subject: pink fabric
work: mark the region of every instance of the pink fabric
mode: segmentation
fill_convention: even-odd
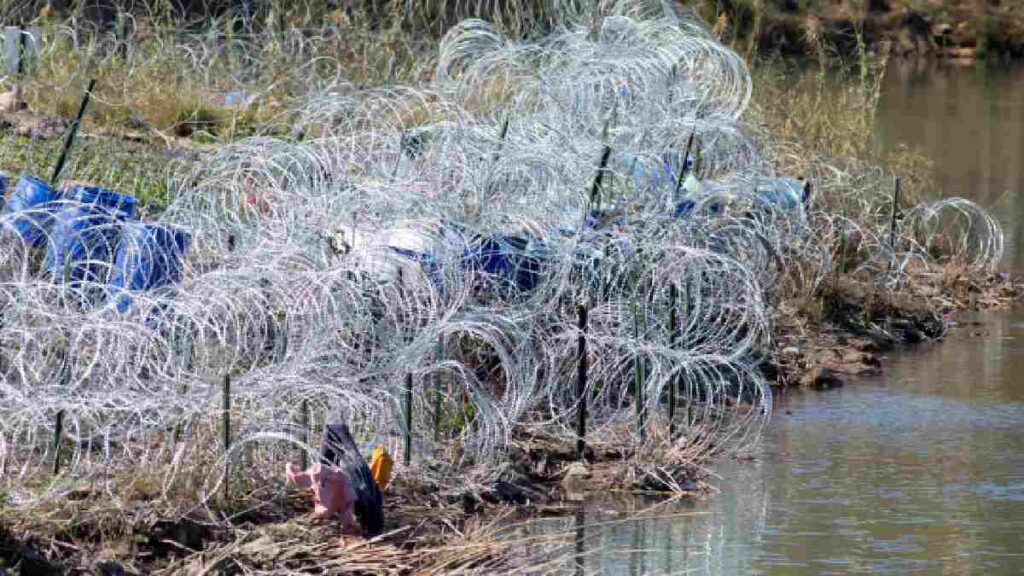
[[[354,513],[354,505],[357,499],[357,495],[351,483],[338,467],[316,463],[307,470],[297,472],[289,462],[286,466],[286,484],[296,486],[300,488],[312,488],[314,503],[314,515],[319,518],[331,517],[335,515],[339,516],[343,529],[347,530],[358,529]]]
[[[245,201],[248,206],[263,216],[270,215],[272,211],[270,202],[265,198],[258,196],[254,193],[250,192],[245,195]]]

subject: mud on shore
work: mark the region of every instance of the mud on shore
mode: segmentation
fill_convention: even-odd
[[[899,56],[929,56],[960,61],[991,57],[1024,58],[1024,13],[1011,2],[973,2],[966,0],[943,0],[926,4],[895,0],[871,0],[862,4],[838,2],[798,2],[794,0],[768,0],[755,9],[739,2],[727,2],[724,18],[719,17],[719,29],[730,29],[737,40],[753,37],[759,50],[795,56],[819,56],[823,45],[843,56],[857,57],[862,43],[867,49]]]
[[[909,287],[896,291],[886,290],[876,285],[847,278],[826,282],[813,300],[784,302],[781,306],[772,355],[762,366],[768,378],[780,386],[806,386],[816,388],[830,388],[841,386],[847,377],[882,373],[884,354],[900,348],[943,339],[948,330],[957,329],[956,319],[965,312],[987,309],[1007,308],[1024,295],[1024,287],[1004,274],[977,275],[965,272],[947,270],[941,273],[919,276]]]

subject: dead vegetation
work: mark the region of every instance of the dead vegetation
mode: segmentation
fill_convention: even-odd
[[[778,385],[826,388],[841,386],[847,377],[882,373],[882,355],[900,347],[942,339],[959,314],[980,309],[1007,308],[1024,296],[1024,288],[1005,274],[982,274],[961,266],[952,265],[936,272],[914,274],[912,281],[898,290],[886,289],[877,285],[847,278],[824,284],[814,299],[784,302],[780,308],[780,320],[773,348],[772,359],[766,363],[766,369]]]

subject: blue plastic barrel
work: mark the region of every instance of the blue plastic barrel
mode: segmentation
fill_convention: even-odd
[[[47,241],[47,249],[44,261],[44,268],[57,284],[69,283],[73,287],[80,287],[84,283],[99,283],[106,284],[111,263],[122,225],[121,219],[109,211],[86,204],[65,204],[64,208],[54,215],[54,222]]]
[[[519,291],[531,291],[541,282],[546,256],[546,249],[541,242],[508,235],[498,235],[491,237],[478,237],[463,252],[462,263],[463,268],[478,271],[497,278],[502,288],[513,288]]]
[[[119,214],[126,218],[131,219],[135,217],[137,200],[135,196],[123,194],[101,187],[77,185],[68,193],[68,198],[82,203],[96,206]]]
[[[129,292],[147,291],[178,283],[181,279],[184,257],[191,245],[191,235],[182,229],[157,223],[129,222],[124,224],[119,242],[116,247],[113,268],[110,275],[109,290],[118,312],[125,313],[130,309],[132,302]]]
[[[2,213],[6,204],[6,194],[9,183],[9,177],[4,171],[0,171],[0,213]]]
[[[661,188],[675,190],[681,173],[685,177],[693,172],[694,161],[692,155],[686,158],[685,169],[681,170],[682,158],[683,154],[679,151],[668,151],[655,158],[647,157],[642,158],[625,154],[620,155],[618,159],[619,166],[628,166],[628,171],[638,189],[646,191],[651,191]]]
[[[793,178],[759,178],[755,183],[754,194],[755,200],[761,204],[785,210],[790,210],[800,207],[806,199],[806,188],[804,182]]]
[[[41,180],[23,173],[20,176],[3,209],[3,214],[8,215],[8,220],[16,233],[27,243],[34,246],[43,244],[48,229],[52,226],[54,212],[60,208],[58,201],[61,196],[60,192]]]
[[[394,246],[388,246],[389,251],[408,260],[417,263],[437,289],[443,289],[444,285],[444,281],[441,267],[436,256],[432,254],[425,253]]]
[[[673,211],[673,216],[676,218],[682,218],[690,216],[695,210],[697,206],[696,202],[693,199],[687,198],[675,204]]]

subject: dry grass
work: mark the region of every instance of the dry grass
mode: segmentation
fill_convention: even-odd
[[[399,528],[372,539],[342,536],[335,527],[303,517],[274,523],[240,525],[229,531],[222,531],[199,551],[169,538],[150,543],[144,535],[118,545],[95,549],[81,543],[37,536],[27,537],[20,541],[24,552],[31,550],[38,556],[63,559],[50,565],[91,570],[96,562],[113,562],[132,572],[150,574],[314,574],[503,573],[512,574],[541,572],[558,557],[557,550],[568,547],[569,535],[562,534],[528,537],[514,536],[509,512],[486,519],[474,519],[457,527],[424,522]],[[19,540],[16,531],[0,535],[0,560]],[[532,558],[521,553],[525,550],[533,551]]]
[[[103,475],[54,478],[41,470],[14,498],[45,490],[50,496],[17,513],[9,509],[0,515],[0,528],[8,531],[8,544],[0,536],[0,559],[30,550],[51,562],[91,570],[96,560],[112,560],[140,573],[167,574],[256,573],[536,573],[562,561],[570,539],[568,534],[522,537],[512,517],[569,514],[576,508],[563,504],[567,495],[565,477],[576,469],[573,438],[550,435],[538,429],[523,433],[513,443],[509,466],[467,465],[453,472],[424,461],[409,469],[399,466],[385,496],[387,533],[371,540],[342,535],[335,525],[312,519],[312,503],[307,493],[285,488],[259,455],[236,460],[230,501],[225,503],[217,486],[206,477],[217,454],[193,455],[194,461],[206,464],[179,471],[173,492],[166,489],[167,469],[152,464],[147,475],[134,468],[113,466]],[[666,431],[657,418],[651,424],[652,441],[641,449],[629,424],[607,428],[602,436],[590,438],[582,490],[589,494],[656,494],[673,498],[708,491],[707,471],[700,466],[709,457],[704,442],[687,438],[672,445],[659,441]],[[509,502],[499,482],[522,489],[522,500]],[[215,447],[218,443],[212,438],[194,445]],[[458,452],[452,445],[444,453]]]
[[[176,494],[164,491],[160,478],[167,477],[158,464],[151,478],[133,470],[130,479],[109,472],[50,493],[58,495],[33,507],[33,518],[7,516],[6,521],[22,532],[34,533],[55,556],[76,558],[120,547],[115,557],[139,564],[139,571],[203,574],[230,571],[259,573],[444,572],[487,573],[539,572],[549,566],[513,563],[514,554],[526,546],[564,546],[564,535],[535,539],[511,538],[499,522],[466,515],[458,504],[465,494],[484,502],[501,470],[473,466],[459,471],[459,478],[433,475],[425,468],[407,470],[396,481],[388,513],[393,531],[372,541],[343,540],[332,527],[294,518],[308,512],[308,501],[282,492],[273,481],[277,461],[241,469],[230,506],[195,494],[208,488],[210,462],[217,462],[216,441],[191,443],[208,451],[189,455],[194,467],[181,473]],[[256,56],[260,72],[240,81],[231,54],[200,60],[215,67],[206,77],[181,59],[180,44],[161,52],[162,32],[155,32],[132,49],[155,54],[144,63],[126,64],[96,48],[93,59],[77,60],[57,43],[27,92],[34,108],[66,115],[72,105],[67,87],[84,84],[91,63],[102,82],[92,126],[124,128],[140,121],[155,133],[228,140],[242,136],[281,113],[284,101],[310,80],[307,67],[293,67],[297,54],[271,47]],[[837,83],[815,72],[793,76],[769,65],[761,68],[759,103],[753,117],[774,140],[791,143],[768,149],[780,172],[817,176],[824,185],[823,208],[836,211],[866,210],[868,218],[884,216],[885,194],[869,195],[865,205],[846,206],[843,195],[877,172],[872,162],[886,163],[906,178],[909,196],[924,191],[925,163],[911,153],[883,159],[872,147],[874,112],[885,63],[861,64],[856,82]],[[653,441],[655,448],[635,449],[634,432],[625,425],[591,441],[596,463],[587,469],[586,489],[688,492],[706,472],[699,468],[709,450],[704,438],[690,438],[677,445]],[[382,54],[405,53],[396,57],[361,54],[355,38],[331,38],[308,45],[315,51],[301,57],[316,60],[325,53],[334,55],[314,65],[314,81],[333,82],[340,62],[361,62],[349,72],[355,81],[385,82],[393,69],[397,78],[414,77],[425,63],[413,61],[417,53],[410,43],[397,43]],[[550,487],[564,479],[571,459],[571,440],[532,432],[515,441],[514,449],[525,455],[521,468],[536,471],[541,458],[547,463],[537,476]],[[170,520],[188,517],[212,534],[209,546],[191,546],[156,530]],[[272,85],[240,110],[214,101],[219,90],[265,85]],[[842,163],[852,181],[828,182],[828,162]],[[91,179],[130,191],[118,178],[105,173]],[[957,289],[963,278],[953,273],[942,279],[945,289]],[[664,441],[664,427],[655,419],[651,437]],[[79,66],[59,65],[62,54]],[[216,437],[215,423],[208,426],[212,438]],[[209,77],[232,79],[224,84]]]

